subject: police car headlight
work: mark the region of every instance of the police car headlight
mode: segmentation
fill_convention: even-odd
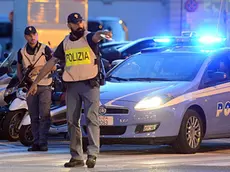
[[[4,93],[4,95],[5,97],[10,95],[14,93],[15,92],[17,88],[15,87],[11,87],[13,88],[6,89]]]
[[[158,108],[162,105],[166,103],[167,102],[173,98],[170,96],[171,97],[167,96],[155,96],[153,97],[149,97],[145,98],[139,102],[138,102],[134,108],[135,108],[135,110],[143,111],[144,110],[150,110]]]

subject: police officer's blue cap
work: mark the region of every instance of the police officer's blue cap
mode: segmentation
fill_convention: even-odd
[[[24,33],[26,35],[34,34],[38,32],[37,31],[34,26],[29,26],[25,28]]]
[[[70,23],[74,23],[75,24],[81,21],[83,21],[83,20],[82,16],[78,13],[71,13],[68,17],[67,22]]]

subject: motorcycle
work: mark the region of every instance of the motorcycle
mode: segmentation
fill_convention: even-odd
[[[9,119],[9,115],[8,117],[10,103],[16,98],[16,88],[17,80],[18,82],[17,76],[13,76],[10,82],[6,87],[0,88],[0,100],[4,101],[4,103],[1,103],[0,112],[0,139],[5,139],[7,138],[5,133],[4,130],[5,126],[3,126],[4,122],[4,121]]]
[[[21,139],[23,143],[26,142],[22,140],[28,140],[30,139],[27,131],[29,129],[28,126],[24,126],[23,124],[28,124],[28,120],[30,124],[30,118],[28,113],[28,109],[26,99],[26,93],[29,87],[28,84],[28,79],[24,78],[19,84],[17,79],[16,77],[14,81],[13,79],[11,84],[13,83],[17,83],[16,86],[9,88],[6,94],[4,95],[8,95],[8,93],[13,94],[15,97],[8,107],[8,110],[6,114],[4,114],[5,117],[2,126],[3,130],[2,135],[9,141],[17,141],[19,138],[19,130],[23,131],[24,132],[25,130],[26,135],[21,135]],[[53,72],[51,77],[53,78],[52,89],[53,89],[52,100],[51,115],[55,114],[54,120],[54,124],[52,128],[55,128],[56,126],[66,122],[66,120],[63,122],[58,119],[61,118],[66,119],[64,115],[64,117],[61,116],[66,114],[64,113],[65,114],[60,113],[62,112],[63,105],[62,101],[64,97],[62,92],[57,92],[55,88],[57,86],[59,90],[63,89],[62,86],[63,85],[61,80],[60,79],[60,74],[61,72],[58,68],[57,71]],[[12,99],[8,98],[4,99],[9,102]],[[57,129],[57,130],[61,129],[62,132],[62,130],[60,125]],[[59,114],[57,116],[56,113],[57,113]],[[22,128],[21,130],[21,126],[23,126]]]
[[[6,119],[7,121],[11,120],[11,117],[9,116],[12,116],[7,114],[10,112],[9,109],[10,104],[16,97],[16,90],[14,86],[14,79],[12,79],[7,87],[5,88],[0,89],[0,95],[5,102],[4,106],[1,106],[0,109],[0,139],[7,139],[6,133],[4,132],[4,128],[6,128],[6,126],[4,126]],[[13,121],[8,123],[14,123],[14,120],[12,120]],[[12,141],[14,141],[13,139]]]
[[[5,137],[3,127],[3,123],[5,120],[6,115],[8,114],[9,110],[8,108],[10,103],[16,96],[16,92],[15,88],[17,77],[15,73],[16,69],[16,65],[17,63],[15,59],[16,57],[16,53],[14,52],[9,53],[11,54],[4,55],[5,59],[0,65],[0,108],[0,139],[5,139]]]
[[[13,142],[13,141],[17,141],[19,137],[18,134],[18,127],[23,117],[27,110],[26,105],[19,101],[20,97],[18,91],[24,90],[28,88],[26,81],[25,83],[26,78],[25,76],[21,82],[20,82],[17,77],[16,74],[12,79],[8,85],[6,90],[4,94],[4,101],[8,103],[4,108],[8,108],[7,113],[2,114],[2,136],[3,138]]]
[[[4,106],[10,103],[7,101],[5,101],[5,97],[7,97],[8,99],[8,95],[12,95],[11,94],[11,90],[12,91],[14,90],[10,87],[14,87],[16,83],[8,84],[12,82],[12,79],[15,80],[14,78],[16,74],[16,65],[17,63],[15,59],[16,58],[16,54],[17,53],[13,52],[8,55],[8,56],[0,65],[0,106]],[[10,99],[12,98],[9,96],[9,100]]]
[[[2,114],[3,117],[1,121],[2,125],[2,136],[3,138],[8,140],[9,141],[17,141],[19,137],[18,134],[18,127],[23,117],[26,112],[26,110],[25,106],[18,101],[18,96],[17,91],[23,89],[28,89],[29,87],[29,85],[27,81],[29,80],[28,77],[29,70],[27,70],[22,80],[20,82],[15,74],[12,78],[10,82],[6,88],[4,95],[4,101],[9,104],[7,113],[6,114]],[[17,108],[14,107],[17,106]]]

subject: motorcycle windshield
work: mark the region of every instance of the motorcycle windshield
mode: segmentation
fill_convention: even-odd
[[[0,71],[2,67],[5,68],[3,67],[8,67],[12,65],[12,64],[16,59],[16,55],[18,54],[14,51],[12,51],[5,60],[1,63],[0,67]]]
[[[12,66],[14,64],[12,63],[16,61],[17,54],[14,50],[13,52],[11,52],[8,56],[0,65],[0,76],[1,76],[7,73],[10,77],[12,77],[10,73],[14,73],[16,69],[16,68]],[[13,71],[8,71],[9,69],[10,66],[12,70]]]

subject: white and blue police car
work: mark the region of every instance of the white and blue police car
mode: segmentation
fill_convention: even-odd
[[[181,36],[178,42],[184,42],[181,46],[173,46],[164,51],[159,52],[148,50],[132,56],[119,64],[108,73],[106,85],[102,86],[100,96],[101,105],[99,110],[101,126],[100,125],[101,144],[118,144],[122,143],[133,144],[168,144],[173,146],[179,153],[194,153],[198,150],[203,139],[221,138],[230,136],[230,126],[229,122],[230,114],[230,48],[213,48],[214,43],[221,44],[222,38],[204,37],[198,37],[195,41],[190,38],[181,40]],[[82,129],[83,137],[87,137],[87,131],[85,125],[85,119],[82,117]],[[203,43],[196,47],[190,42]],[[186,46],[186,39],[189,44],[193,46]],[[166,42],[171,40],[163,39]],[[205,43],[209,44],[208,49]]]

